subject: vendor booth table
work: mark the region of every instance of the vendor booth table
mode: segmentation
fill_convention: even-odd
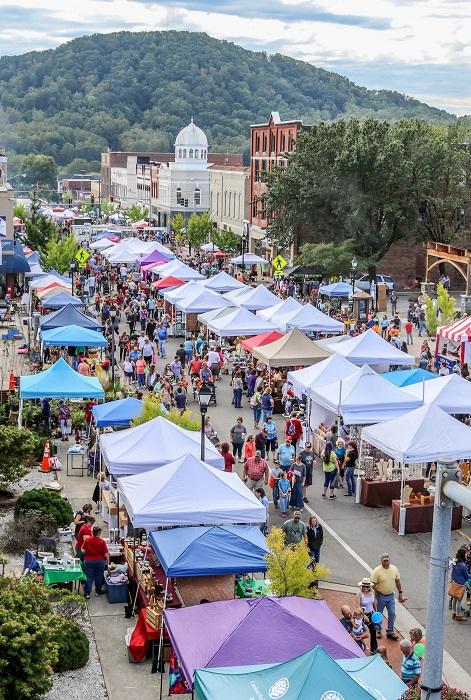
[[[376,481],[363,478],[361,480],[361,489],[360,504],[370,507],[375,507],[390,506],[394,500],[400,498],[401,490],[401,480],[385,481]],[[424,488],[424,479],[405,480],[405,484],[409,485],[415,492],[421,492]]]
[[[425,504],[405,504],[406,513],[405,530],[405,534],[431,532],[433,524],[434,502]],[[392,500],[392,528],[399,532],[399,525],[400,509],[401,505],[399,500]],[[456,530],[461,527],[462,517],[462,510],[461,506],[454,506],[452,513],[452,522],[451,529]]]
[[[42,564],[43,581],[45,585],[64,584],[72,583],[76,581],[86,581],[86,576],[83,571],[81,564],[74,564],[69,567],[63,566]]]

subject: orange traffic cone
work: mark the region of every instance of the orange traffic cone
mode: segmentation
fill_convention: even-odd
[[[46,440],[43,457],[40,465],[39,470],[42,472],[48,472],[51,470],[50,467],[50,451],[49,442],[50,441]]]
[[[16,381],[15,376],[13,371],[11,371],[9,377],[9,391],[14,392],[16,389]]]

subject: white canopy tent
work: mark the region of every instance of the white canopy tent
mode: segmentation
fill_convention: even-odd
[[[332,345],[350,340],[353,337],[349,335],[336,335],[338,336],[329,337],[313,341],[318,345],[323,348],[328,348],[332,350],[333,349],[329,347]]]
[[[179,300],[186,300],[190,299],[195,295],[202,289],[202,285],[198,281],[194,280],[190,280],[184,284],[179,287],[173,289],[165,290],[163,296],[165,301],[169,303],[174,304]]]
[[[203,280],[207,278],[195,269],[186,264],[181,261],[174,261],[175,265],[167,264],[152,269],[153,272],[158,274],[160,278],[162,278],[170,276],[175,277],[184,281],[197,280]]]
[[[263,285],[259,284],[257,287],[248,289],[245,294],[238,295],[233,300],[234,303],[240,306],[248,309],[252,311],[256,311],[268,308],[278,303],[279,298],[271,292]]]
[[[247,286],[224,271],[222,271],[202,282],[203,285],[208,289],[221,293],[228,292],[237,289],[243,289]]]
[[[228,302],[232,304],[236,304],[238,298],[246,294],[249,290],[254,288],[243,283],[239,283],[243,286],[241,286],[223,294],[224,298],[228,300]]]
[[[467,414],[471,413],[471,382],[454,373],[450,375],[439,376],[430,381],[426,381],[400,388],[408,396],[423,400],[425,404],[433,404],[439,407],[448,414]]]
[[[116,243],[107,238],[102,238],[90,243],[90,247],[93,251],[94,250],[102,251],[108,248],[110,249],[116,246]]]
[[[102,458],[109,472],[115,476],[121,476],[141,473],[153,470],[181,457],[186,454],[200,455],[200,433],[184,429],[160,416],[145,423],[129,429],[100,436],[100,443]],[[206,462],[217,469],[224,469],[224,459],[211,442],[205,437],[205,446]]]
[[[216,252],[220,252],[220,250],[216,244],[214,243],[209,242],[200,246],[200,250],[207,253]]]
[[[207,327],[209,322],[217,318],[227,315],[235,311],[240,307],[232,306],[227,306],[200,314],[199,314],[197,318],[199,322]]]
[[[206,289],[203,286],[200,291],[190,297],[191,298],[185,297],[176,301],[175,306],[186,314],[202,313],[216,309],[225,308],[228,306],[228,302],[219,294],[210,290]]]
[[[365,332],[342,342],[327,344],[327,348],[342,355],[352,363],[359,366],[366,364],[373,366],[389,366],[393,365],[408,366],[415,366],[416,362],[414,357],[403,352],[382,338],[373,329],[369,329]]]
[[[72,281],[65,281],[64,278],[60,278],[52,274],[47,274],[46,276],[42,276],[41,278],[34,280],[29,283],[29,288],[35,290],[44,288],[53,284],[59,285],[65,289],[71,289],[72,285]]]
[[[294,297],[288,296],[287,298],[270,307],[259,311],[257,315],[269,321],[276,318],[276,322],[279,327],[284,330],[285,322],[285,317],[288,318],[295,312],[300,311],[303,307],[301,303],[297,301]]]
[[[192,455],[187,454],[155,470],[118,479],[118,491],[134,527],[150,530],[160,527],[202,525],[265,523],[266,519],[266,508],[245,485],[237,474],[218,470]]]
[[[292,385],[295,395],[299,398],[306,394],[308,389],[313,389],[324,384],[330,383],[345,378],[359,369],[339,354],[335,354],[320,362],[305,368],[288,372],[287,377],[288,382]]]
[[[207,322],[208,329],[220,337],[251,336],[271,331],[278,329],[269,322],[257,316],[247,309],[240,306],[231,313],[219,315]]]
[[[321,311],[310,303],[308,303],[299,310],[294,312],[284,319],[287,330],[295,327],[306,333],[312,332],[331,333],[344,333],[344,324],[340,321],[329,316]]]
[[[368,425],[399,416],[422,405],[422,400],[406,395],[403,390],[396,387],[379,375],[372,369],[365,365],[343,379],[307,390],[308,397],[312,399],[313,404],[311,416],[316,419],[316,405],[328,411],[332,418],[339,415],[343,418],[345,425]],[[311,425],[317,426],[320,421],[311,421]]]
[[[151,268],[150,268],[152,272],[160,277],[174,276],[173,274],[173,270],[179,267],[183,262],[176,257],[168,262],[161,264],[156,264]]]
[[[399,417],[366,427],[362,431],[362,439],[403,464],[432,462],[437,461],[453,461],[469,457],[471,453],[471,428],[447,414],[444,410],[433,404],[429,404],[420,407]]]
[[[251,253],[245,253],[244,257],[241,255],[230,259],[230,263],[231,262],[236,265],[243,265],[247,266],[258,265],[268,265],[269,261],[255,254]]]

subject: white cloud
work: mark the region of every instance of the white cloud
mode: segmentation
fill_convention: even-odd
[[[361,66],[365,84],[394,89],[416,96],[427,96],[427,102],[458,112],[471,112],[471,98],[461,94],[466,91],[461,70],[463,66],[471,71],[471,3],[459,0],[68,0],[65,13],[63,0],[0,0],[0,53],[20,53],[31,48],[51,48],[64,41],[65,38],[91,33],[124,30],[188,29],[207,32],[218,38],[233,40],[252,49],[276,50],[335,71],[338,64],[343,66],[342,73],[355,80]],[[404,84],[398,85],[397,80],[390,78],[383,66],[391,65],[391,74],[399,74],[401,70],[414,68],[414,81],[408,80],[409,70],[403,70]],[[438,71],[448,70],[447,80],[437,85],[431,67],[436,66]],[[421,66],[427,66],[422,85],[417,79]],[[377,66],[383,67],[379,74]]]

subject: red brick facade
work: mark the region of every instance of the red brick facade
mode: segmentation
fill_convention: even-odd
[[[285,154],[291,152],[300,130],[304,128],[302,120],[281,121],[278,112],[272,112],[267,123],[251,125],[251,139],[250,152],[251,156],[250,167],[250,223],[261,228],[267,228],[267,214],[263,196],[267,193],[267,185],[263,180],[275,165],[287,165],[287,160]]]

